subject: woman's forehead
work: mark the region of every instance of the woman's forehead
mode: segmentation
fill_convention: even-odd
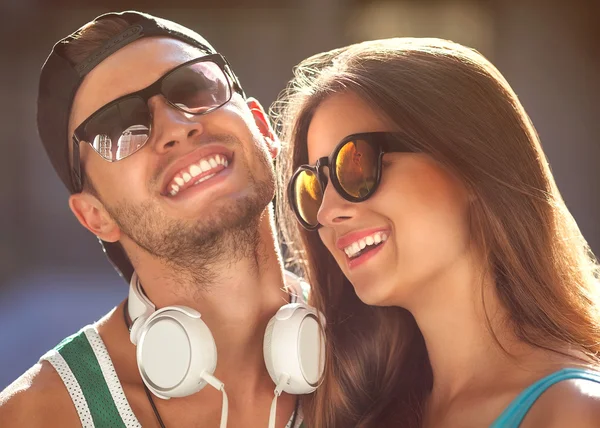
[[[318,158],[328,156],[336,145],[348,135],[366,132],[382,131],[389,130],[389,127],[380,115],[370,106],[355,94],[348,92],[333,95],[324,100],[315,110],[307,134],[307,146],[309,163],[313,164]]]

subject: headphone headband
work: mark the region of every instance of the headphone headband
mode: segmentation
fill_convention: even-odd
[[[131,279],[130,284],[128,302],[128,312],[133,324],[140,316],[145,316],[147,317],[155,311],[155,306],[144,293],[136,273],[134,272]]]

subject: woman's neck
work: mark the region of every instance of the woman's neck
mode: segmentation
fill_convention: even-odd
[[[509,315],[500,302],[494,281],[482,264],[474,261],[472,257],[466,256],[421,289],[406,307],[412,313],[424,337],[433,373],[434,382],[431,396],[434,401],[449,402],[465,390],[492,383],[508,373],[521,363],[527,365],[528,355],[536,353],[536,349],[518,340],[512,331]]]

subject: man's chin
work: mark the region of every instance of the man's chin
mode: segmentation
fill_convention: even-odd
[[[178,210],[166,209],[155,203],[148,203],[143,205],[121,204],[111,214],[120,226],[122,232],[141,249],[152,256],[178,264],[186,265],[195,264],[195,259],[222,257],[229,252],[236,252],[238,246],[246,247],[244,240],[256,240],[260,218],[272,200],[272,191],[268,183],[262,183],[262,189],[259,185],[248,186],[248,193],[237,198],[224,198],[216,201],[208,206],[194,206],[192,210]]]

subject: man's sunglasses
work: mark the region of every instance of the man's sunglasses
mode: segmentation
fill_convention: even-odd
[[[147,100],[160,93],[173,108],[192,115],[203,115],[218,109],[230,100],[234,89],[244,96],[243,90],[225,58],[219,54],[211,54],[183,63],[170,71],[145,89],[126,95],[107,104],[95,112],[76,128],[72,137],[73,149],[73,177],[76,190],[81,190],[81,178],[79,148],[80,142],[86,142],[104,159],[110,162],[122,160],[140,150],[149,139],[152,125],[152,117]]]
[[[324,193],[328,180],[323,168],[328,167],[330,180],[338,194],[350,202],[361,202],[366,200],[374,194],[381,180],[382,160],[384,154],[390,152],[415,152],[401,134],[389,132],[371,132],[351,135],[345,138],[338,144],[329,157],[323,157],[317,160],[315,166],[307,165],[301,165],[294,173],[288,185],[288,196],[289,202],[298,220],[303,227],[309,230],[316,230],[321,226],[316,218],[322,202]]]

